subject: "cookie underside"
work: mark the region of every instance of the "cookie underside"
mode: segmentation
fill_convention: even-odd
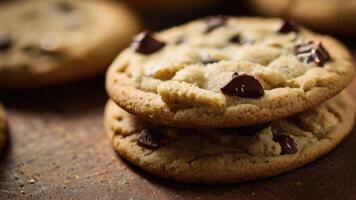
[[[297,125],[294,120],[285,119],[274,122],[267,128],[255,134],[252,138],[244,136],[228,135],[227,139],[219,129],[201,130],[192,134],[190,130],[171,128],[169,132],[180,131],[179,137],[175,136],[172,142],[155,150],[139,145],[137,141],[141,133],[149,124],[126,112],[111,101],[107,104],[105,115],[105,126],[115,150],[123,157],[136,165],[149,172],[162,177],[185,182],[214,183],[237,182],[251,180],[280,174],[304,165],[329,152],[347,136],[353,125],[355,112],[352,98],[346,92],[342,93],[326,102],[307,111],[293,116],[292,118],[298,118],[303,121]],[[270,130],[277,128],[285,127],[283,131],[276,134],[286,134],[293,138],[298,148],[297,154],[281,155],[280,146],[268,137]],[[228,141],[240,141],[238,145]]]

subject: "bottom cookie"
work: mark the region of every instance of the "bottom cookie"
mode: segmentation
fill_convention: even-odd
[[[221,129],[192,129],[170,128],[155,125],[145,122],[121,109],[111,101],[107,103],[105,114],[105,126],[115,150],[124,158],[147,171],[159,176],[185,182],[214,183],[237,182],[256,179],[275,175],[292,170],[308,163],[329,152],[348,135],[353,126],[354,118],[354,109],[353,100],[345,91],[328,101],[305,112],[283,119],[266,124],[246,127]]]
[[[0,151],[1,153],[6,145],[7,141],[7,126],[5,112],[2,106],[0,104]]]

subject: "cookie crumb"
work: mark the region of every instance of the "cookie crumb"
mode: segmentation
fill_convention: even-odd
[[[31,184],[34,184],[36,181],[32,178],[27,181]]]

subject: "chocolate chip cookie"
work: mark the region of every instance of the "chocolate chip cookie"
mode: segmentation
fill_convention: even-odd
[[[352,34],[356,34],[356,23],[355,19],[356,15],[356,1],[352,0],[279,0],[251,0],[250,3],[252,8],[258,12],[267,16],[277,16],[292,19],[311,27],[325,32],[351,35]]]
[[[5,112],[3,107],[0,103],[0,153],[3,150],[6,145],[7,141],[7,126]]]
[[[264,124],[237,128],[207,129],[188,129],[170,128],[159,126],[143,121],[120,108],[111,101],[107,104],[105,116],[105,123],[107,131],[114,147],[121,156],[138,166],[149,172],[159,176],[185,182],[201,182],[205,183],[245,181],[279,174],[304,165],[329,152],[347,136],[353,125],[355,111],[352,98],[346,92],[342,93],[322,104],[288,118],[282,119]]]
[[[95,0],[87,1],[52,0],[38,0],[34,1],[9,1],[1,5],[0,12],[0,88],[21,88],[37,86],[47,86],[85,78],[96,75],[104,71],[118,53],[122,49],[130,42],[131,37],[139,31],[139,23],[134,14],[121,3]]]
[[[222,16],[213,16],[176,27],[155,34],[149,31],[143,32],[135,37],[130,48],[123,51],[114,62],[107,73],[107,90],[111,99],[124,109],[146,120],[164,125],[184,128],[231,127],[246,126],[271,121],[303,111],[328,99],[340,92],[354,78],[354,69],[350,54],[341,43],[331,37],[314,33],[292,22],[275,19],[251,18],[238,18]]]

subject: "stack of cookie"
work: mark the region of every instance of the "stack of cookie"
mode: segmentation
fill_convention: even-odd
[[[330,37],[314,33],[291,22],[275,19],[253,18],[239,18],[219,16],[199,20],[155,34],[147,31],[136,36],[130,47],[122,52],[114,62],[107,73],[107,90],[111,99],[107,105],[105,115],[105,125],[114,147],[121,156],[150,173],[180,181],[209,183],[245,181],[274,175],[297,168],[330,151],[348,135],[354,123],[354,107],[352,98],[343,90],[351,81],[355,74],[350,54],[341,43]]]

